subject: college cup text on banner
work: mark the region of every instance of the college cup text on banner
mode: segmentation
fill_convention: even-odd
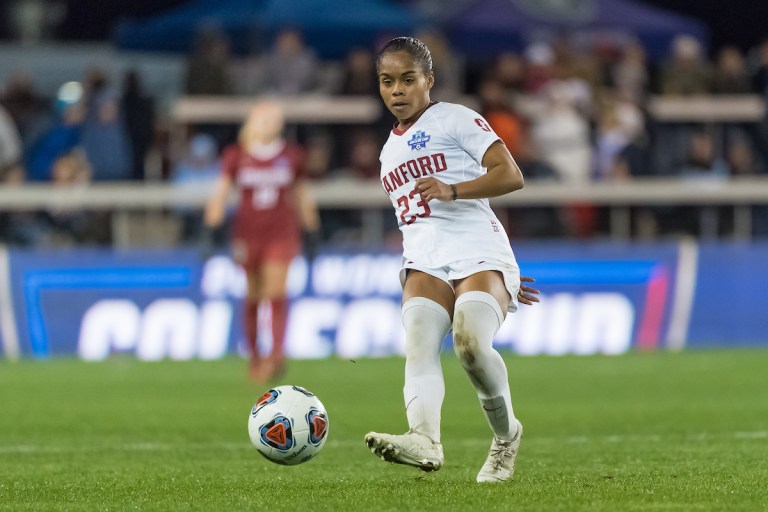
[[[143,360],[176,359],[216,359],[230,353],[243,353],[241,306],[246,287],[243,272],[224,254],[202,262],[193,250],[115,251],[105,249],[40,252],[10,251],[7,301],[0,303],[5,312],[0,319],[13,318],[14,347],[3,337],[5,354],[14,349],[23,356],[42,357],[75,354],[86,360],[101,360],[114,354],[129,353]],[[528,245],[515,249],[523,274],[536,278],[542,302],[509,315],[496,338],[496,347],[522,354],[619,354],[631,349],[681,348],[688,338],[690,319],[713,300],[696,293],[697,284],[706,288],[706,272],[699,269],[695,251],[675,244],[633,245],[552,243]],[[291,303],[286,349],[290,358],[319,358],[334,355],[347,358],[388,356],[404,353],[404,336],[400,316],[399,253],[339,253],[327,251],[316,258],[310,270],[302,258],[294,260],[289,279]],[[763,343],[766,330],[757,318],[740,326],[743,342]],[[262,349],[269,345],[269,307],[264,306],[259,317]],[[707,261],[717,261],[715,249],[707,249]],[[748,268],[751,260],[745,256],[741,264]],[[697,324],[695,333],[705,328]]]

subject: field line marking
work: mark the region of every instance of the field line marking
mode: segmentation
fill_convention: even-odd
[[[0,337],[2,338],[4,355],[6,359],[15,361],[19,359],[20,352],[18,334],[16,327],[16,323],[11,290],[11,280],[9,254],[7,246],[0,244]]]
[[[0,445],[0,454],[45,454],[58,453],[111,451],[154,452],[197,449],[245,450],[254,449],[246,439],[242,442],[200,442],[192,443],[178,442],[174,443],[136,442],[119,444],[91,445],[83,446],[36,444]],[[706,442],[718,439],[734,439],[745,440],[768,439],[768,431],[758,431],[746,432],[742,431],[713,434],[705,432],[680,436],[662,436],[657,434],[637,435],[627,435],[619,434],[599,436],[543,437],[532,437],[529,442],[545,444],[556,443],[576,444],[634,442],[638,443],[659,442],[665,439],[680,439],[690,442]],[[327,446],[334,448],[350,448],[359,447],[364,450],[364,441],[337,441],[329,438]],[[486,439],[465,439],[449,443],[454,446],[484,446],[488,444]]]

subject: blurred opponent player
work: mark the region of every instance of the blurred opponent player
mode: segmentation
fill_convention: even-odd
[[[406,359],[404,394],[409,430],[404,436],[370,432],[364,437],[372,452],[384,460],[414,466],[426,471],[438,470],[445,463],[440,438],[440,419],[445,390],[439,354],[444,336],[453,328],[454,352],[471,380],[494,435],[489,454],[477,477],[477,482],[501,482],[511,479],[523,429],[513,412],[506,365],[492,343],[508,312],[516,311],[519,303],[538,302],[536,290],[520,284],[533,279],[522,278],[507,236],[486,199],[523,188],[523,175],[504,144],[479,114],[461,105],[430,101],[430,90],[434,83],[430,51],[420,40],[402,36],[387,43],[378,55],[377,66],[381,98],[397,120],[381,153],[381,181],[395,208],[403,238],[403,267],[400,274],[403,285],[402,317],[406,334]]]
[[[240,201],[234,220],[232,239],[232,257],[246,271],[248,288],[244,306],[244,330],[250,354],[249,373],[252,379],[263,381],[279,378],[284,372],[284,344],[288,313],[287,276],[291,260],[300,253],[302,229],[310,236],[306,239],[315,241],[319,226],[319,217],[316,205],[306,189],[303,178],[304,170],[304,152],[300,147],[288,144],[283,138],[284,116],[278,103],[263,100],[253,107],[240,132],[238,143],[225,148],[222,157],[221,173],[214,191],[205,209],[205,225],[210,228],[218,227],[224,219],[228,195],[234,185],[240,190]],[[273,347],[271,354],[261,357],[257,340],[259,303],[267,301],[271,307],[271,328]],[[314,247],[308,247],[308,252],[314,252]]]

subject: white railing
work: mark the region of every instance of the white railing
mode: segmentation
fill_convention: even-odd
[[[766,108],[763,98],[755,94],[737,95],[702,95],[686,97],[651,96],[647,102],[648,113],[658,122],[704,122],[725,123],[758,122],[765,116]],[[367,123],[376,120],[383,110],[381,102],[377,97],[310,95],[290,97],[274,97],[285,109],[286,121],[293,124],[350,124]],[[262,96],[186,96],[176,99],[171,108],[170,117],[173,122],[181,125],[188,124],[241,123],[245,118],[251,105]],[[519,106],[523,111],[536,110],[541,101],[531,97],[523,97]],[[473,108],[479,108],[477,98],[469,95],[451,99]]]
[[[373,122],[377,119],[383,109],[380,99],[373,97],[315,95],[314,94],[291,97],[257,96],[236,97],[214,96],[188,96],[179,98],[171,107],[171,119],[175,122],[183,124],[205,123],[209,124],[213,123],[238,124],[244,121],[252,105],[259,99],[270,98],[282,105],[286,122],[294,124],[360,124]]]
[[[735,205],[768,204],[768,176],[764,177],[740,178],[723,181],[671,179],[636,179],[631,181],[572,184],[528,180],[523,190],[490,200],[493,205],[515,207],[548,205],[553,206],[581,203],[609,206],[702,205]],[[112,183],[96,183],[86,186],[64,187],[47,184],[33,184],[0,187],[0,211],[31,210],[50,208],[70,208],[153,209],[177,206],[202,206],[211,191],[210,185],[196,185],[175,186],[169,183],[116,182]],[[364,209],[389,207],[390,203],[379,181],[348,178],[330,178],[325,180],[310,182],[310,191],[321,207]]]
[[[611,236],[618,238],[629,238],[631,217],[630,208],[644,206],[685,205],[702,207],[700,219],[702,233],[716,234],[719,220],[712,212],[712,206],[734,207],[734,234],[737,238],[749,239],[751,231],[751,206],[758,204],[768,204],[768,177],[725,181],[697,181],[677,179],[638,179],[633,181],[574,184],[529,181],[523,190],[490,200],[494,207],[523,208],[529,206],[563,206],[575,204],[592,204],[609,208]],[[114,220],[118,228],[128,221],[127,213],[136,212],[158,211],[181,206],[202,208],[210,192],[209,186],[189,186],[179,187],[164,183],[115,183],[111,184],[94,184],[83,187],[60,187],[49,185],[29,185],[0,188],[0,211],[23,211],[66,208],[107,209],[115,212]],[[389,215],[390,203],[378,180],[361,180],[345,178],[312,182],[309,189],[321,208],[360,210],[364,211],[364,229],[373,241],[382,234],[382,211]],[[123,228],[114,230],[118,234],[117,245],[127,245],[118,236],[127,231]]]
[[[660,122],[711,123],[727,123],[758,122],[762,120],[766,112],[765,102],[761,96],[754,94],[744,94],[740,95],[701,95],[685,97],[652,96],[647,103],[648,113],[656,120]]]

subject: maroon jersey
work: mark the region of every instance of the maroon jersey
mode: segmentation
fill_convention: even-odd
[[[239,145],[231,145],[224,150],[222,158],[222,172],[229,177],[240,190],[240,200],[234,221],[233,237],[247,239],[269,239],[298,236],[300,232],[300,224],[292,190],[296,180],[304,174],[304,153],[301,148],[286,144],[276,156],[268,159],[261,159],[248,153]]]

